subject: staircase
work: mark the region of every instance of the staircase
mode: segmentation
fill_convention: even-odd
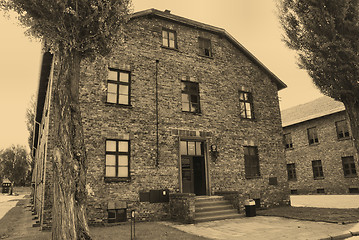
[[[223,196],[198,196],[195,200],[195,223],[202,222],[219,220],[237,218],[241,217],[237,210],[233,208],[229,201],[225,200]]]

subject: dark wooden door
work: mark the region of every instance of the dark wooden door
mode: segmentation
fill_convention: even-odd
[[[197,195],[205,195],[206,193],[205,169],[205,164],[204,157],[184,156],[183,155],[181,160],[182,164],[182,182],[183,192],[186,193],[194,193]]]

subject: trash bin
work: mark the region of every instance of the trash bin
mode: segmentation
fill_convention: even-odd
[[[256,216],[256,205],[254,200],[252,199],[247,199],[246,201],[245,199],[244,205],[245,203],[245,207],[246,217],[252,217]]]

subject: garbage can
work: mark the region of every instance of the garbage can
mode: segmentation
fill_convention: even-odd
[[[256,205],[254,200],[252,199],[247,199],[246,201],[245,199],[244,205],[245,203],[245,207],[246,217],[252,217],[256,216]]]

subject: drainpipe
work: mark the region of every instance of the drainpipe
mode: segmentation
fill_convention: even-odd
[[[156,104],[156,157],[155,166],[158,167],[159,165],[159,123],[158,114],[159,116],[158,109],[158,68],[159,60],[156,60],[156,72],[155,76],[156,84],[156,94],[155,98]]]

